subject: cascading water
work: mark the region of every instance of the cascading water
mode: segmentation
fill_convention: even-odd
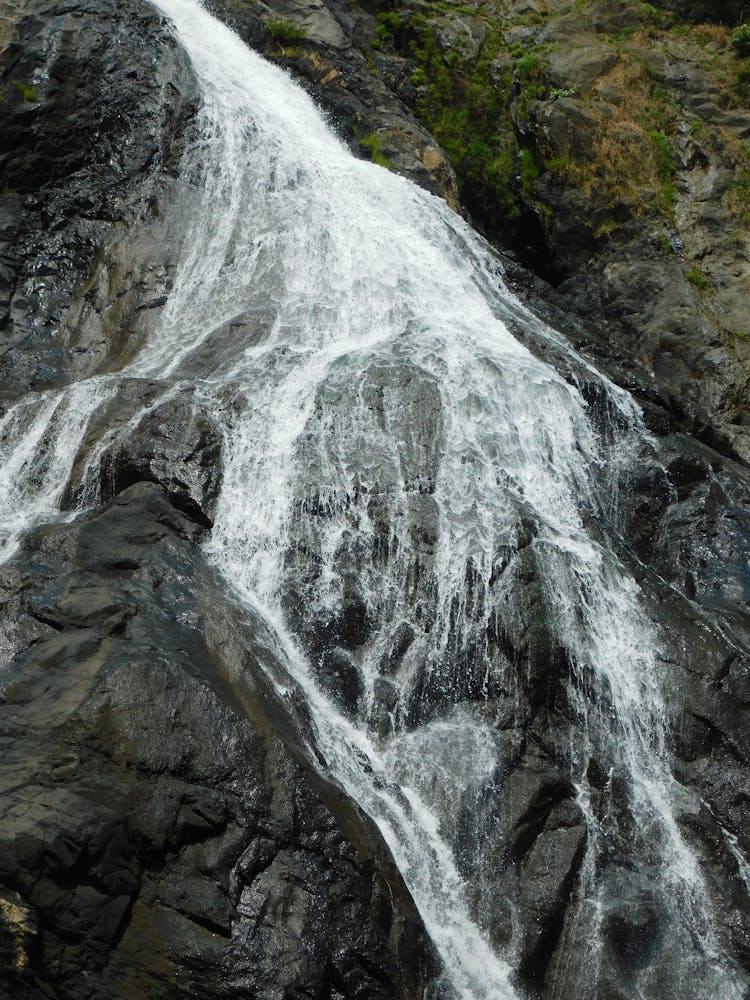
[[[666,717],[655,653],[659,639],[639,604],[639,592],[606,539],[616,528],[617,474],[646,445],[637,410],[626,395],[601,379],[611,418],[598,428],[577,386],[537,358],[508,332],[519,314],[540,340],[555,336],[509,296],[490,250],[443,203],[386,171],[350,157],[304,92],[191,0],[153,0],[171,21],[200,81],[203,102],[182,169],[184,250],[158,332],[121,373],[81,382],[60,394],[24,400],[4,417],[7,555],[28,526],[57,509],[64,469],[76,455],[90,415],[109,398],[118,377],[163,380],[166,394],[188,382],[224,430],[224,478],[208,553],[240,600],[261,613],[277,632],[286,670],[305,694],[313,725],[316,757],[381,828],[445,966],[445,994],[480,1000],[514,998],[513,973],[522,917],[501,898],[491,840],[468,828],[502,784],[504,743],[498,738],[498,714],[513,715],[517,667],[504,642],[515,628],[547,634],[566,664],[573,722],[567,760],[587,829],[578,908],[563,930],[568,940],[590,940],[591,962],[558,973],[554,995],[595,998],[601,917],[617,881],[602,861],[617,837],[617,822],[593,807],[587,770],[593,757],[608,763],[611,780],[623,784],[634,830],[616,876],[641,865],[670,920],[662,934],[679,959],[668,994],[646,969],[632,996],[742,997],[742,983],[713,936],[709,889],[676,821],[676,803],[690,800],[669,772]],[[518,580],[531,571],[538,584],[533,623],[517,599]],[[101,446],[88,456],[89,474],[103,452]]]

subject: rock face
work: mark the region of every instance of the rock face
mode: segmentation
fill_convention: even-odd
[[[0,123],[0,328],[3,338],[0,378],[4,405],[27,390],[61,386],[70,380],[121,365],[124,352],[133,352],[171,282],[170,234],[166,232],[161,208],[179,167],[181,147],[197,94],[185,59],[152,9],[141,2],[64,4],[36,0],[23,4],[5,34],[0,67],[1,116]]]
[[[435,968],[414,906],[378,836],[340,792],[311,776],[270,692],[258,688],[258,670],[230,606],[217,601],[217,587],[195,544],[204,528],[172,507],[162,487],[140,481],[102,510],[75,523],[39,529],[3,574],[3,646],[0,904],[1,996],[24,998],[243,997],[334,996],[370,998],[420,997]]]
[[[109,428],[94,480],[66,491],[63,508],[90,512],[36,528],[0,577],[0,841],[0,996],[79,998],[436,998],[444,995],[432,946],[381,837],[343,792],[321,778],[299,693],[283,702],[256,663],[269,647],[262,622],[245,622],[204,560],[199,544],[211,525],[221,477],[221,436],[190,387],[131,378],[94,417],[81,456],[91,455]],[[638,581],[665,635],[664,664],[675,775],[689,792],[676,821],[700,854],[716,898],[716,937],[740,967],[750,968],[750,909],[740,851],[748,857],[747,784],[750,675],[747,387],[747,81],[728,32],[747,14],[742,4],[725,4],[713,23],[714,5],[675,2],[642,9],[614,0],[457,6],[214,0],[214,8],[249,40],[304,80],[356,151],[417,180],[513,249],[541,278],[506,260],[508,278],[526,300],[643,405],[656,456],[638,466],[623,501],[621,557]],[[166,215],[198,95],[189,68],[160,18],[141,0],[27,0],[0,11],[0,334],[0,403],[123,366],[154,322],[169,290],[180,241]],[[504,767],[459,802],[453,817],[458,869],[469,885],[490,874],[497,891],[472,900],[472,914],[495,946],[515,948],[517,984],[528,996],[572,999],[588,955],[575,930],[588,827],[570,774],[572,705],[569,665],[546,627],[530,528],[508,573],[520,611],[483,637],[499,663],[520,679],[512,689],[478,671],[473,650],[451,649],[449,677],[419,676],[407,712],[409,726],[439,718],[455,698],[468,721],[490,722]],[[668,918],[646,876],[629,873],[627,794],[617,769],[599,757],[588,774],[596,820],[621,824],[620,855],[608,859],[599,1000],[631,1000],[646,975],[654,995],[669,988]],[[322,509],[300,512],[300,545],[288,556],[289,609],[326,690],[345,713],[355,714],[364,690],[357,660],[373,629],[356,562],[343,549],[341,613],[313,623],[306,616],[320,570],[304,535]],[[408,426],[432,447],[410,455],[415,595],[436,537],[435,472],[442,419],[435,386],[405,363],[400,371],[371,371],[363,387],[375,416],[389,377],[408,398]],[[410,625],[396,620],[370,708],[383,736],[392,729],[398,674],[417,637]],[[595,378],[553,346],[537,347],[585,394],[593,413],[604,406]],[[387,512],[374,495],[370,512],[382,552],[388,545]],[[468,576],[466,602],[478,601],[477,581]]]

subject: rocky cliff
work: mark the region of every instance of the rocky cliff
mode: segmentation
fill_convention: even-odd
[[[738,967],[750,968],[750,904],[742,858],[749,853],[748,790],[750,439],[747,432],[750,114],[745,108],[749,70],[735,30],[747,13],[742,4],[636,4],[611,1],[357,4],[335,0],[214,0],[214,8],[256,47],[287,67],[311,90],[356,152],[417,181],[472,218],[490,240],[509,251],[503,263],[519,294],[642,403],[657,457],[640,464],[628,484],[619,546],[662,628],[675,775],[694,795],[677,818],[719,899],[715,933]],[[96,508],[75,516],[82,489],[74,469],[59,519],[34,529],[2,571],[0,754],[0,995],[15,998],[411,998],[448,996],[433,949],[383,838],[317,760],[299,692],[283,702],[256,663],[275,659],[266,626],[239,613],[201,552],[200,543],[211,528],[221,473],[221,438],[187,386],[162,404],[149,380],[131,378],[87,432],[90,451],[113,420],[132,431],[102,453]],[[171,289],[181,236],[167,211],[198,100],[194,75],[163,20],[142,0],[17,0],[0,14],[0,403],[7,414],[14,400],[121,368],[148,336]],[[516,943],[518,987],[528,996],[575,998],[576,970],[587,958],[573,934],[587,829],[568,767],[574,719],[565,659],[544,623],[534,562],[521,558],[512,571],[522,617],[487,639],[521,677],[510,712],[504,689],[482,687],[466,650],[453,657],[462,703],[493,717],[506,765],[463,846],[462,872],[469,880],[479,866],[496,871],[497,896],[477,904],[477,918],[499,948],[512,937],[506,898],[525,915]],[[629,875],[627,794],[604,758],[588,774],[598,818],[619,824],[620,854],[606,861],[611,895],[605,914],[598,1000],[631,1000],[646,974],[654,996],[672,982],[666,918],[644,871]],[[355,580],[348,612],[326,632],[305,635],[343,708],[358,696],[352,662],[369,628]],[[605,403],[592,375],[549,344],[548,357],[580,385],[593,410]],[[384,672],[394,674],[414,637],[401,633]],[[415,720],[442,696],[427,685],[412,712]],[[425,513],[418,543],[428,552],[431,526]],[[303,610],[309,597],[301,583],[294,597]]]

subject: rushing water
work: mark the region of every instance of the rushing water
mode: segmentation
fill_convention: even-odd
[[[556,337],[509,296],[491,251],[443,203],[389,172],[351,157],[305,94],[191,0],[154,0],[171,21],[201,84],[203,102],[182,168],[182,194],[174,209],[184,220],[184,249],[159,330],[120,376],[163,380],[166,393],[188,381],[223,429],[224,480],[207,552],[237,595],[276,629],[287,670],[309,703],[318,760],[380,826],[445,965],[444,992],[472,1000],[509,1000],[523,915],[506,900],[491,837],[481,843],[487,801],[500,796],[504,761],[498,718],[519,711],[517,667],[497,637],[530,628],[529,609],[518,595],[530,565],[538,583],[534,626],[563,651],[573,723],[566,755],[587,834],[576,907],[563,930],[568,946],[591,960],[556,974],[558,995],[596,998],[602,919],[618,881],[601,861],[617,840],[625,854],[616,875],[641,866],[654,886],[654,897],[669,915],[663,946],[672,956],[670,995],[645,971],[632,996],[741,997],[741,987],[713,935],[710,898],[695,856],[683,838],[674,815],[687,796],[670,775],[655,631],[641,608],[638,589],[607,542],[607,526],[616,531],[619,478],[646,445],[637,410],[626,395],[601,379],[605,415],[595,422],[574,379],[564,379],[509,333],[518,316],[540,341]],[[2,524],[7,556],[30,525],[54,513],[90,415],[110,397],[118,375],[81,381],[63,393],[25,399],[3,418]],[[614,817],[594,806],[586,772],[592,757],[604,762],[624,792],[634,829],[625,848]],[[104,444],[88,457],[90,472]]]

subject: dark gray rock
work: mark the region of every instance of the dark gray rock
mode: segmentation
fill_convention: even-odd
[[[137,1],[92,0],[62,5],[54,0],[27,0],[10,22],[8,43],[0,54],[0,346],[0,400],[5,405],[29,388],[52,387],[119,363],[144,337],[168,289],[173,259],[162,208],[179,166],[183,137],[193,113],[197,93],[187,61],[150,5]]]
[[[39,529],[1,576],[5,600],[0,631],[6,664],[2,677],[0,800],[0,948],[7,959],[0,973],[0,996],[73,998],[214,997],[332,996],[392,999],[422,996],[435,968],[418,916],[379,836],[340,792],[325,785],[300,762],[301,742],[286,742],[267,710],[272,700],[262,671],[241,637],[249,630],[238,621],[195,545],[202,529],[171,505],[161,487],[144,482],[122,492],[108,508],[68,526]]]
[[[162,485],[174,505],[200,524],[210,527],[221,484],[221,433],[214,420],[189,387],[141,379],[121,379],[114,395],[100,406],[90,421],[70,478],[70,485],[62,506],[74,509],[79,505],[106,502],[134,483],[147,481]]]

